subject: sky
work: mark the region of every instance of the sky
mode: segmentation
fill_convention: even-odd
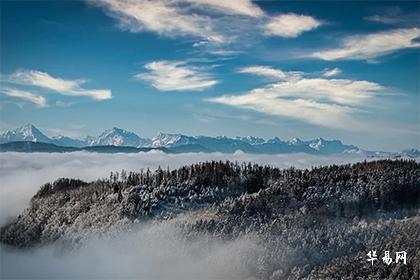
[[[419,1],[384,2],[376,1],[269,1],[175,0],[171,1],[93,0],[86,1],[1,1],[0,66],[0,131],[12,129],[27,123],[33,124],[50,136],[60,134],[73,137],[96,135],[108,128],[118,127],[135,132],[142,137],[152,137],[161,132],[195,135],[258,136],[266,138],[277,136],[285,140],[296,137],[307,139],[319,137],[336,139],[368,149],[395,151],[407,148],[420,148],[420,11]]]

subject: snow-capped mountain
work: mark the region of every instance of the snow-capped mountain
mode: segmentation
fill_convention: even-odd
[[[24,141],[41,142],[66,147],[104,146],[158,148],[165,148],[170,152],[210,152],[233,153],[237,151],[242,151],[247,153],[264,154],[300,153],[321,154],[325,155],[334,154],[357,154],[364,155],[368,157],[420,157],[420,151],[416,149],[406,150],[400,153],[394,153],[362,150],[356,146],[344,144],[339,140],[328,140],[321,138],[306,141],[296,138],[286,141],[276,137],[266,140],[262,138],[251,136],[230,138],[223,136],[212,137],[204,136],[189,136],[181,134],[177,134],[161,133],[152,139],[142,138],[133,132],[115,127],[105,131],[96,137],[88,136],[83,140],[62,136],[56,136],[49,138],[33,125],[29,124],[17,129],[0,134],[0,144],[19,141]]]
[[[151,145],[153,147],[175,147],[179,146],[188,145],[198,144],[198,140],[194,137],[178,134],[159,133],[156,137],[152,138]]]
[[[265,143],[265,140],[263,138],[251,136],[241,137],[236,136],[235,139],[238,140],[245,142],[251,145],[254,145],[261,144]]]
[[[123,129],[117,128],[115,127],[105,131],[96,138],[88,138],[88,145],[93,146],[124,146],[140,147],[149,146],[151,142],[149,139],[141,138],[136,134]]]
[[[34,126],[31,124],[27,124],[23,126],[11,131],[8,131],[2,134],[0,134],[0,143],[5,143],[17,141],[24,141],[41,142],[50,143],[52,142],[50,138],[49,138]]]
[[[322,138],[318,138],[313,140],[307,141],[304,143],[306,144],[313,149],[319,152],[324,154],[339,153],[347,153],[356,152],[360,149],[359,148],[353,145],[347,145],[343,144],[340,140],[326,140]]]

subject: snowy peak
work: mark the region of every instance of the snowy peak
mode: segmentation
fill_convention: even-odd
[[[359,148],[353,145],[348,145],[344,144],[339,140],[326,140],[322,138],[317,138],[317,139],[306,141],[309,147],[319,152],[324,154],[341,153],[346,153],[359,150]]]
[[[310,147],[314,149],[319,151],[320,149],[324,148],[327,144],[323,138],[319,138],[309,141],[308,142]]]
[[[302,140],[298,138],[294,138],[286,142],[290,145],[298,146],[304,144],[304,140],[303,142]]]
[[[27,124],[23,126],[16,129],[12,131],[8,131],[0,135],[0,142],[3,143],[11,142],[16,141],[24,141],[41,142],[50,143],[51,139],[49,138],[33,125],[31,124]]]
[[[265,140],[263,138],[251,136],[241,137],[238,136],[234,139],[245,142],[251,145],[256,145],[265,143]]]
[[[141,138],[136,134],[132,132],[122,129],[114,127],[105,131],[96,138],[87,138],[90,146],[106,145],[121,146],[131,146],[136,147],[145,146],[150,144],[150,140]]]
[[[195,137],[187,136],[180,134],[159,133],[157,136],[152,139],[151,147],[174,147],[186,145],[190,145],[197,144],[197,141]]]

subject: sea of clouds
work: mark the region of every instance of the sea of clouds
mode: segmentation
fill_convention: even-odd
[[[225,242],[204,237],[188,242],[177,231],[172,222],[142,224],[137,230],[111,237],[95,238],[82,246],[71,250],[55,245],[23,251],[0,246],[1,278],[50,279],[64,278],[69,279],[119,279],[124,278],[147,279],[250,279],[252,274],[247,263],[259,250],[257,242],[251,237]],[[66,153],[0,153],[0,226],[29,206],[30,199],[44,183],[63,177],[77,178],[88,181],[108,177],[111,171],[119,171],[123,169],[130,171],[136,171],[147,168],[153,170],[158,167],[174,169],[187,164],[211,160],[225,160],[265,164],[282,168],[294,167],[301,168],[309,168],[322,165],[357,162],[366,159],[359,155],[348,155],[326,156],[299,154],[277,155],[255,155],[242,153],[228,154],[216,153],[212,154],[200,153],[170,154],[154,151],[153,152],[133,154],[103,154],[82,152]]]

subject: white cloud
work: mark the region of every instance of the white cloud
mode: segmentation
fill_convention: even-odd
[[[356,35],[345,38],[341,43],[340,47],[332,49],[314,52],[309,56],[312,57],[327,60],[338,60],[342,59],[355,60],[363,60],[370,59],[385,55],[403,49],[420,47],[420,43],[418,40],[420,36],[420,28],[408,28],[406,29],[397,29],[364,35]]]
[[[295,76],[295,79],[283,80],[266,86],[262,88],[255,89],[240,95],[226,95],[208,99],[208,101],[242,108],[251,109],[268,115],[281,116],[299,120],[308,123],[326,127],[350,130],[360,130],[364,129],[365,125],[353,116],[360,111],[357,105],[364,105],[365,102],[377,95],[379,91],[385,89],[380,85],[369,81],[341,79],[311,78],[307,78]],[[284,77],[271,68],[267,68],[271,71],[246,71],[246,73],[253,73],[259,75],[268,75],[282,77]]]
[[[211,75],[200,69],[186,64],[185,62],[175,61],[167,61],[163,60],[161,61],[156,61],[146,64],[145,67],[149,72],[136,74],[134,77],[137,79],[143,80],[151,83],[153,87],[161,91],[202,90],[213,86],[217,84],[217,80],[213,79]]]
[[[39,107],[44,107],[48,106],[47,103],[46,99],[42,96],[26,91],[16,89],[8,88],[2,88],[1,90],[0,88],[0,92],[8,96],[19,98],[33,103],[37,105]]]
[[[283,71],[269,67],[265,66],[249,66],[251,67],[246,67],[239,69],[238,73],[245,73],[268,77],[277,79],[282,80],[286,78],[286,74]]]
[[[229,50],[222,49],[218,49],[216,50],[209,50],[208,53],[211,54],[221,56],[232,56],[237,55],[242,53],[241,51]]]
[[[301,78],[303,74],[302,72],[296,71],[288,71],[286,72],[279,69],[275,69],[271,67],[267,66],[261,66],[255,65],[257,66],[252,66],[240,68],[237,73],[243,73],[252,74],[269,78],[272,78],[276,80],[296,80]]]
[[[341,69],[336,67],[337,68],[329,69],[324,69],[323,73],[321,74],[325,77],[331,77],[336,76],[342,73],[342,70]]]
[[[110,15],[117,19],[121,27],[127,29],[132,32],[138,32],[144,30],[152,31],[169,37],[183,35],[191,35],[203,38],[209,41],[220,43],[224,42],[225,38],[220,34],[213,31],[212,22],[210,17],[193,13],[189,13],[187,8],[182,5],[177,5],[179,1],[170,1],[126,0],[122,1],[116,0],[104,0],[100,1],[91,1],[106,8]],[[212,1],[202,1],[206,2],[210,3]],[[221,8],[221,4],[217,7]]]
[[[290,14],[285,14],[277,16],[271,18],[270,22],[265,25],[265,29],[267,33],[271,35],[285,37],[289,37],[293,38],[298,36],[302,33],[317,28],[323,24],[322,22],[310,16],[294,14],[295,13],[288,13]]]
[[[269,16],[256,4],[249,0],[237,0],[233,1],[219,0],[172,0],[168,1],[162,0],[87,0],[90,2],[104,8],[105,12],[116,20],[121,28],[132,32],[151,31],[167,37],[189,36],[199,40],[193,43],[193,47],[201,47],[212,51],[214,46],[226,45],[235,42],[245,46],[247,41],[251,41],[264,30],[268,34],[287,37],[296,37],[303,32],[308,31],[320,26],[322,22],[309,16],[293,14],[286,14],[273,17]]]
[[[312,124],[334,128],[343,128],[344,124],[355,123],[349,115],[352,109],[348,107],[334,104],[322,103],[314,101],[302,99],[283,99],[271,94],[251,92],[249,93],[237,96],[224,96],[208,99],[211,102],[250,109],[267,114],[277,116],[287,117],[303,121]]]
[[[383,89],[383,87],[373,82],[343,79],[303,78],[302,79],[277,83],[264,88],[264,91],[274,94],[281,97],[300,97],[310,99],[315,99],[325,101],[330,101],[342,104],[346,104],[350,105],[357,104],[376,95],[379,90]]]
[[[50,76],[48,73],[32,70],[19,70],[14,73],[2,79],[6,82],[13,83],[17,84],[35,86],[55,91],[63,95],[74,96],[87,96],[93,99],[98,100],[112,99],[112,95],[111,90],[107,89],[85,89],[80,86],[86,82],[86,80],[66,80]]]
[[[177,2],[189,2],[193,3],[197,5],[203,5],[207,8],[215,9],[223,13],[228,14],[243,15],[253,17],[260,17],[264,15],[264,13],[257,5],[253,4],[251,0],[238,0],[234,1],[218,0],[181,0]]]

